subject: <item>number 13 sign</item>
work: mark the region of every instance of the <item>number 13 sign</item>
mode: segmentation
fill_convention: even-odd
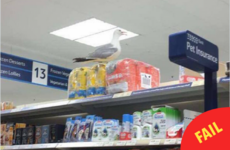
[[[42,63],[34,62],[33,63],[32,78],[32,82],[37,84],[46,85],[47,85],[48,73],[48,65]]]

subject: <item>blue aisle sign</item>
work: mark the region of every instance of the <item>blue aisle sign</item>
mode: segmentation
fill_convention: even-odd
[[[187,30],[188,31],[178,32],[180,33],[171,34],[169,37],[169,57],[170,61],[195,71],[199,72],[203,72],[207,71],[214,72],[218,70],[218,64],[219,60],[218,53],[218,47],[212,43],[197,35]]]
[[[7,78],[5,79],[15,80],[28,83],[54,88],[63,90],[67,90],[68,86],[68,78],[71,71],[71,69],[69,69],[52,65],[45,63],[24,58],[12,55],[11,54],[1,53],[1,78]]]

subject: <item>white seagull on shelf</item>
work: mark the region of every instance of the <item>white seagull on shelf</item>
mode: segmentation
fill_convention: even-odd
[[[113,34],[113,37],[111,43],[105,45],[100,47],[93,52],[88,55],[87,57],[79,58],[75,58],[73,59],[74,63],[77,62],[106,62],[111,61],[115,59],[119,56],[121,52],[121,48],[119,40],[119,37],[123,35],[127,35],[125,34],[127,33],[120,30],[115,30]]]

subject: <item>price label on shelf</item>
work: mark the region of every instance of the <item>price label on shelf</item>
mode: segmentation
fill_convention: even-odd
[[[22,145],[18,148],[21,149],[31,149],[32,147],[32,145]]]
[[[48,144],[47,143],[46,148],[54,148],[58,145],[56,144]]]
[[[31,149],[43,148],[39,146],[43,144],[34,144],[31,146]]]
[[[132,146],[136,145],[136,141],[127,141],[126,144],[126,146]]]
[[[104,142],[104,146],[113,146],[114,144],[114,142]]]
[[[15,145],[16,146],[11,146],[11,149],[19,149],[19,146]]]
[[[20,110],[23,108],[14,108],[16,109],[12,109],[11,112],[11,113],[16,112],[22,111]]]
[[[149,145],[160,145],[161,141],[161,139],[152,139],[151,141],[150,139]]]
[[[176,144],[176,139],[166,139],[164,143],[166,145],[172,145]]]
[[[182,139],[178,139],[176,144],[181,144]]]
[[[117,98],[130,96],[132,94],[131,90],[130,92],[126,92],[115,94],[114,93],[113,98]]]
[[[100,147],[104,145],[104,142],[95,142],[95,146],[99,146]]]
[[[116,146],[125,146],[126,142],[127,141],[118,141],[116,144]]]
[[[1,150],[4,150],[2,149],[6,150],[11,149],[10,146],[1,146]]]
[[[57,146],[58,148],[62,148],[63,147],[63,143],[59,143]]]

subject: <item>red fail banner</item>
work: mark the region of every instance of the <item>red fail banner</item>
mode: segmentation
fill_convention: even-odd
[[[193,149],[200,150],[209,150],[226,149],[230,149],[230,137],[229,139],[230,133],[230,107],[226,108],[221,108],[209,111],[204,113],[200,115],[191,122],[185,131],[185,132],[182,139],[181,150],[195,150]]]

